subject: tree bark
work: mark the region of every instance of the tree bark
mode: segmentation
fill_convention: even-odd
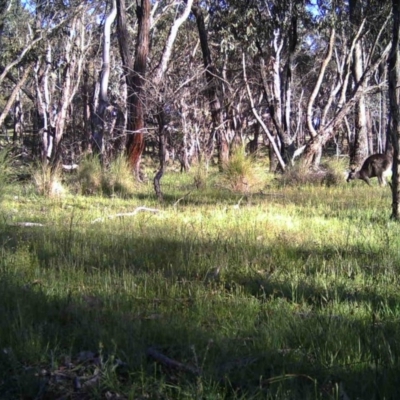
[[[109,106],[108,91],[108,87],[110,71],[110,47],[111,27],[116,17],[117,12],[116,1],[112,0],[112,7],[105,20],[103,36],[103,42],[102,69],[100,74],[99,83],[100,86],[98,106],[94,115],[94,119],[93,148],[94,152],[100,155],[101,161],[103,159],[105,147],[104,140],[104,135],[112,133],[107,131],[108,123],[106,113],[107,107]]]
[[[393,29],[392,34],[392,47],[388,62],[389,74],[389,94],[391,118],[391,133],[393,149],[393,158],[392,191],[392,211],[391,218],[397,221],[400,219],[400,159],[399,155],[400,143],[400,53],[399,47],[400,43],[400,5],[398,0],[392,0]]]
[[[219,81],[216,69],[212,62],[211,53],[209,48],[207,31],[205,27],[203,12],[198,5],[192,5],[192,11],[196,19],[202,52],[207,84],[207,89],[206,93],[209,103],[213,126],[209,142],[215,138],[217,143],[218,163],[220,170],[222,170],[229,159],[229,145],[225,130],[222,110],[220,100],[218,96]],[[211,153],[208,157],[212,157]]]
[[[32,65],[28,65],[25,69],[25,70],[22,77],[13,90],[5,106],[0,115],[0,126],[2,126],[4,122],[4,121],[13,105],[15,100],[21,89],[21,88],[25,83],[32,69]]]
[[[133,108],[132,103],[135,94],[133,87],[133,59],[129,49],[129,34],[127,26],[126,7],[125,0],[117,0],[117,21],[118,41],[120,53],[122,61],[126,87],[126,91],[125,132],[132,128],[131,124]],[[125,143],[125,149],[127,145],[127,140]]]
[[[14,105],[14,122],[13,143],[17,143],[17,140],[21,139],[24,132],[24,119],[23,106],[21,93],[19,92],[16,97]]]
[[[126,83],[131,87],[128,91],[128,133],[126,145],[128,160],[136,176],[140,181],[140,163],[145,144],[144,135],[144,91],[146,71],[147,58],[149,51],[150,10],[150,0],[141,0],[141,5],[137,7],[136,11],[138,20],[138,35],[137,39],[135,61],[133,66],[133,70],[128,71],[129,77]],[[133,91],[132,96],[129,96],[129,91]],[[118,0],[122,4],[123,0]]]
[[[48,77],[52,58],[51,59],[52,49],[50,43],[47,43],[47,48],[45,58],[45,62],[46,66],[42,74],[40,76],[41,66],[41,58],[38,59],[35,66],[35,82],[37,98],[37,126],[41,131],[41,160],[42,164],[46,165],[51,155],[53,138],[51,130],[51,126],[49,108],[50,99],[49,90],[49,81]]]
[[[355,107],[355,128],[354,141],[350,155],[350,164],[355,167],[359,167],[368,155],[367,119],[365,97],[362,92]],[[357,41],[354,48],[353,55],[353,63],[352,67],[353,73],[353,78],[356,85],[360,83],[364,71],[363,50],[361,41]],[[349,7],[350,11],[349,18],[351,26],[355,26],[360,25],[362,12],[361,7],[360,0],[349,0]],[[367,83],[365,80],[361,84],[362,86],[361,91],[363,91]]]
[[[61,93],[57,107],[58,111],[54,119],[54,148],[51,155],[51,166],[52,172],[55,172],[59,165],[61,158],[61,141],[63,137],[67,118],[67,112],[72,102],[80,83],[83,59],[84,37],[84,25],[82,25],[76,16],[71,22],[69,31],[69,35],[65,43],[65,50],[64,54],[65,66],[62,75]],[[78,48],[80,54],[74,49]]]
[[[273,149],[274,153],[278,160],[280,168],[284,171],[286,167],[285,162],[282,157],[279,149],[274,138],[271,134],[259,115],[255,107],[253,98],[248,82],[246,72],[246,68],[245,55],[243,52],[242,57],[243,76],[251,107],[254,116],[263,129],[269,139],[270,145]]]
[[[83,73],[82,102],[83,100],[83,121],[84,131],[82,141],[81,149],[83,153],[91,152],[92,148],[91,144],[92,130],[91,117],[90,119],[91,113],[91,104],[89,92],[89,74],[88,70],[90,66],[89,62]]]
[[[308,101],[307,108],[307,126],[310,133],[313,138],[317,136],[318,134],[313,124],[313,112],[315,101],[321,88],[322,83],[324,78],[326,69],[332,57],[336,33],[334,28],[332,27],[327,52],[325,57],[321,64],[319,74],[316,83]]]
[[[169,35],[163,50],[160,61],[156,69],[154,81],[154,86],[159,89],[170,59],[173,47],[179,28],[187,19],[190,13],[193,1],[194,0],[187,0],[185,8],[181,16],[175,20],[170,30]],[[157,120],[159,125],[159,153],[160,167],[154,178],[154,187],[157,197],[161,200],[164,198],[161,190],[160,182],[165,170],[166,142],[165,134],[166,130],[164,106],[164,100],[160,92],[160,102]]]

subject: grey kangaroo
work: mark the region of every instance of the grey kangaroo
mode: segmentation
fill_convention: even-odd
[[[355,179],[360,179],[364,181],[371,186],[369,179],[373,177],[377,177],[379,182],[380,186],[385,186],[387,182],[385,177],[391,172],[392,162],[392,154],[373,154],[366,159],[363,164],[360,170],[356,171],[355,169],[351,170],[348,176],[347,181],[348,182]]]

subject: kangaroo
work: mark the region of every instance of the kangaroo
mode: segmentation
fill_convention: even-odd
[[[347,182],[356,179],[360,179],[364,181],[371,186],[369,179],[373,177],[377,177],[379,182],[380,186],[385,186],[387,182],[385,177],[391,172],[392,162],[392,154],[373,154],[366,159],[363,164],[360,170],[356,171],[353,168],[348,175]]]

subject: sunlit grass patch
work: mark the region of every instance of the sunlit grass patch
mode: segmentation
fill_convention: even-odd
[[[336,398],[332,388],[340,384],[349,398],[396,397],[400,347],[398,342],[400,310],[399,303],[400,227],[389,219],[390,193],[377,187],[344,185],[279,187],[266,177],[262,189],[249,193],[235,193],[220,186],[220,174],[212,167],[206,177],[206,185],[196,187],[194,166],[188,175],[168,170],[162,181],[165,200],[161,205],[153,193],[151,181],[137,186],[129,198],[73,195],[51,198],[11,191],[5,194],[0,225],[0,334],[3,350],[0,354],[0,391],[10,398],[36,398],[43,389],[49,397],[78,393],[93,399],[116,393],[123,398],[294,398],[309,399]],[[99,382],[90,389],[74,389],[73,382],[79,379],[82,385],[94,378]],[[174,366],[154,357],[158,354],[176,362]],[[40,222],[43,226],[23,226],[20,222]],[[139,206],[158,210],[136,212]],[[92,355],[82,361],[82,354]]]

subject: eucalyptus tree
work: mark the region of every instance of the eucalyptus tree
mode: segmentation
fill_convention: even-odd
[[[311,111],[307,119],[312,138],[307,142],[304,154],[304,164],[318,166],[322,150],[327,143],[334,138],[336,131],[362,98],[368,93],[376,91],[376,86],[370,83],[370,79],[387,57],[390,46],[389,41],[385,33],[388,22],[388,9],[384,7],[376,8],[375,18],[380,21],[373,34],[366,36],[371,29],[368,20],[364,18],[356,28],[337,32],[336,26],[342,29],[343,23],[343,17],[347,18],[348,12],[346,2],[335,3],[323,2],[326,12],[323,16],[328,23],[325,26],[325,31],[329,33],[328,48],[319,68],[319,77],[315,84],[312,97],[310,96],[308,109]],[[313,102],[316,97],[320,98],[322,113],[318,129],[313,129],[311,124],[313,109]],[[353,62],[357,43],[363,44],[362,51],[362,73],[358,72],[353,74],[356,79],[351,80],[353,66],[361,67]],[[327,74],[327,65],[331,65],[331,71],[336,70],[335,75]],[[361,115],[363,115],[364,106],[362,104]],[[365,40],[369,36],[369,41]]]
[[[118,36],[119,44],[127,87],[128,116],[126,150],[129,162],[137,178],[140,179],[140,163],[145,144],[145,123],[144,119],[145,89],[147,66],[147,59],[149,52],[150,36],[150,17],[151,5],[150,0],[141,0],[140,5],[137,5],[136,11],[138,24],[135,48],[135,56],[133,57],[130,47],[125,0],[117,0],[117,6]]]
[[[165,164],[169,132],[171,131],[174,114],[179,110],[179,97],[193,81],[192,73],[196,74],[196,68],[188,69],[195,44],[191,28],[186,33],[180,34],[180,28],[188,19],[192,6],[192,0],[182,1],[162,1],[154,3],[148,13],[148,46],[145,59],[146,69],[138,72],[136,68],[138,61],[139,50],[144,48],[140,46],[140,32],[143,27],[140,18],[145,18],[139,14],[143,12],[140,6],[137,11],[138,22],[137,37],[136,42],[128,28],[131,17],[127,12],[124,1],[117,1],[118,12],[118,32],[119,44],[128,90],[128,101],[138,103],[128,108],[129,118],[136,123],[141,107],[143,114],[147,116],[140,128],[132,123],[128,127],[127,152],[135,174],[140,180],[140,161],[144,146],[145,134],[152,128],[144,124],[157,125],[157,141],[159,145],[159,151],[160,167],[154,179],[154,187],[158,197],[162,198],[160,181],[165,170]],[[182,123],[177,124],[173,120],[174,129],[181,131]],[[138,80],[141,76],[141,86],[140,90],[134,79]],[[134,57],[133,53],[133,42],[137,50]],[[178,50],[175,49],[175,42],[178,42]],[[193,27],[193,20],[189,24]]]
[[[366,2],[358,0],[349,0],[349,17],[350,27],[349,31],[356,32],[362,24],[364,27],[359,40],[354,44],[352,67],[352,75],[354,86],[361,84],[361,94],[354,108],[354,139],[351,144],[350,153],[350,163],[358,167],[364,159],[370,154],[376,152],[376,146],[373,139],[371,126],[368,126],[368,115],[372,114],[369,110],[370,103],[372,108],[376,108],[376,98],[375,93],[367,95],[366,90],[370,84],[369,80],[360,81],[364,73],[366,63],[368,63],[368,53],[373,45],[375,37],[388,18],[389,6],[373,0]],[[390,38],[387,31],[382,34],[383,40],[388,42]],[[381,87],[385,86],[385,79],[381,79]],[[387,63],[382,62],[380,70]],[[378,75],[382,75],[382,73],[378,71]],[[381,129],[386,130],[382,126]]]
[[[86,44],[85,4],[76,5],[72,4],[70,9],[64,9],[62,13],[53,8],[55,4],[49,3],[44,3],[37,8],[36,21],[37,25],[36,29],[44,29],[49,24],[57,23],[62,24],[62,28],[57,32],[56,41],[49,35],[44,42],[35,64],[35,85],[37,96],[37,106],[39,111],[42,136],[42,146],[41,155],[43,163],[51,162],[52,167],[56,167],[60,160],[61,154],[61,143],[67,122],[69,108],[80,85],[80,81]]]
[[[102,56],[102,66],[99,78],[99,97],[97,102],[96,111],[93,116],[94,122],[93,143],[93,150],[100,155],[103,162],[104,150],[104,135],[111,132],[110,124],[106,123],[111,119],[112,121],[112,110],[108,114],[107,111],[110,105],[108,94],[108,89],[110,73],[110,52],[111,32],[111,28],[117,14],[116,0],[111,0],[111,8],[109,13],[105,19],[103,35]]]
[[[2,126],[8,114],[12,108],[15,104],[17,98],[20,94],[21,89],[26,82],[32,70],[32,65],[27,65],[24,69],[22,75],[17,83],[13,89],[0,115],[0,126]],[[16,115],[15,122],[17,125],[21,118],[20,112],[16,111],[15,114]],[[18,125],[15,130],[15,134],[21,133],[19,127],[18,129]]]
[[[192,6],[193,0],[187,0],[182,12],[174,21],[169,31],[168,37],[161,53],[160,60],[154,72],[154,76],[152,82],[159,95],[157,100],[157,117],[159,128],[159,153],[160,167],[154,178],[154,185],[155,191],[159,199],[162,200],[162,192],[160,186],[160,181],[165,171],[166,149],[166,126],[165,105],[169,103],[162,95],[163,91],[159,89],[164,78],[172,52],[174,43],[176,39],[180,26],[186,21],[189,16]]]
[[[23,107],[26,99],[34,102],[34,96],[30,84],[34,59],[34,52],[32,46],[24,52],[32,37],[30,30],[33,20],[32,16],[23,6],[19,1],[2,1],[0,4],[0,45],[2,50],[0,54],[0,85],[1,89],[0,102],[1,113],[0,116],[0,126],[6,129],[9,127],[9,119],[6,127],[5,122],[10,115],[11,109],[14,119],[13,123],[14,127],[13,141],[22,135],[24,127],[23,124]]]
[[[299,40],[299,32],[304,26],[307,15],[304,8],[304,3],[289,0],[269,2],[265,8],[259,10],[262,17],[272,22],[270,31],[265,32],[269,37],[264,45],[257,38],[256,42],[260,58],[260,71],[269,114],[274,126],[281,149],[281,154],[285,163],[289,162],[295,150],[295,138],[292,132],[292,107],[295,58]],[[267,43],[267,61],[270,67],[266,69],[266,47]]]
[[[367,82],[361,82],[362,88],[361,87],[362,92],[355,106],[355,119],[354,142],[350,154],[350,162],[357,168],[368,155],[367,119],[365,94],[363,93]],[[360,83],[364,68],[364,61],[362,40],[358,40],[355,44],[353,52],[352,72],[355,85]],[[349,0],[349,14],[350,26],[353,32],[357,32],[362,22],[364,15],[364,8],[362,2],[359,0]]]
[[[223,35],[222,43],[227,43],[231,71],[239,70],[241,79],[233,88],[233,92],[244,94],[239,88],[245,88],[241,69],[242,61],[242,52],[245,53],[247,76],[254,105],[246,107],[247,118],[255,120],[251,115],[257,107],[257,112],[266,123],[262,125],[264,131],[269,138],[275,142],[273,148],[280,149],[278,158],[282,158],[283,164],[290,160],[295,150],[296,134],[296,113],[292,106],[302,99],[301,86],[296,78],[296,69],[299,46],[310,19],[305,7],[306,3],[292,0],[279,1],[275,0],[246,2],[234,0],[223,2],[211,2],[214,6],[213,13],[218,16],[220,20],[217,26],[219,33]],[[251,124],[257,133],[259,122]],[[241,101],[245,101],[247,94]]]
[[[195,17],[199,34],[200,43],[202,51],[207,87],[205,93],[208,99],[212,121],[212,130],[210,136],[210,145],[208,151],[210,157],[213,151],[214,137],[217,143],[218,163],[220,170],[223,169],[229,158],[229,147],[222,107],[222,102],[220,98],[221,86],[220,78],[211,54],[208,35],[205,23],[204,13],[201,7],[201,2],[197,1],[192,7],[192,11]]]
[[[30,101],[33,112],[33,135],[40,143],[41,160],[46,164],[50,161],[52,166],[56,166],[60,158],[61,143],[69,121],[70,107],[79,88],[83,62],[90,35],[86,25],[90,18],[87,4],[79,2],[66,4],[57,2],[13,2],[2,27],[3,31],[2,40],[2,52],[0,64],[0,85],[5,88],[5,79],[14,82],[15,86],[13,90],[9,92],[8,101],[3,113],[14,107],[14,114],[21,119],[15,122],[15,140],[22,131],[22,101],[24,97]],[[95,10],[91,4],[91,13]]]

